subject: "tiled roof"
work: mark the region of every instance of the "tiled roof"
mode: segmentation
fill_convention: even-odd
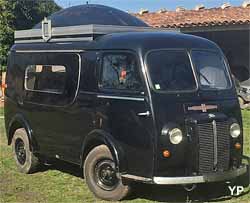
[[[140,14],[135,14],[136,16],[144,21],[150,25],[154,27],[178,28],[184,28],[201,26],[202,27],[225,25],[240,24],[250,24],[250,7],[242,8],[244,7],[230,7],[224,9],[220,8],[216,8],[196,10],[191,10],[177,11],[179,12],[173,11],[165,11]]]

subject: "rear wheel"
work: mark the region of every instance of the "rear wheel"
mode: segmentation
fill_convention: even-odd
[[[23,128],[16,130],[12,139],[12,147],[14,158],[16,162],[16,165],[18,169],[21,173],[27,173],[25,174],[31,173],[36,171],[39,165],[39,161],[37,157],[34,155],[33,154],[30,149],[30,145],[26,130]]]
[[[93,192],[96,197],[106,200],[117,201],[125,198],[129,194],[130,190],[130,185],[123,185],[121,178],[118,174],[115,165],[114,160],[111,153],[106,145],[101,145],[97,147],[90,151],[86,158],[84,165],[84,176],[89,189]]]

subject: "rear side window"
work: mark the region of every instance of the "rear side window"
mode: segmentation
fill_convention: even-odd
[[[101,87],[104,89],[130,90],[132,91],[141,89],[141,84],[139,75],[138,70],[138,64],[136,58],[133,54],[129,53],[108,53],[103,56],[102,66],[101,83]]]
[[[26,90],[43,92],[59,94],[62,94],[65,88],[66,82],[66,70],[65,66],[59,65],[30,65],[26,67],[25,82],[25,88]]]

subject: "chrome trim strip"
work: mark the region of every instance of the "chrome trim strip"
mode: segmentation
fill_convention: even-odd
[[[216,122],[214,119],[212,123],[213,128],[214,140],[214,166],[216,169],[218,162],[218,145],[217,141],[218,143],[217,128]]]
[[[123,178],[125,178],[139,181],[146,182],[152,182],[152,180],[153,179],[144,177],[133,175],[128,174],[124,174],[120,176]]]
[[[16,53],[77,53],[84,52],[84,50],[15,50]]]
[[[122,96],[118,96],[104,95],[97,95],[98,98],[104,98],[113,99],[124,100],[139,101],[144,101],[145,99],[146,98],[134,97],[130,97]]]
[[[68,42],[81,41],[93,41],[93,37],[77,37],[75,38],[61,38],[53,39],[53,37],[50,41],[49,39],[49,42],[65,42],[70,41]]]
[[[32,29],[28,30],[19,30],[14,32],[14,38],[16,39],[25,38],[38,37],[42,37],[42,30],[40,29]]]
[[[76,38],[63,38],[51,39],[47,42],[46,42],[42,39],[25,40],[16,40],[15,42],[16,44],[31,43],[41,43],[56,42],[65,42],[70,41],[68,42],[81,41],[91,41],[94,39],[91,37],[80,37]]]
[[[155,177],[153,178],[153,182],[154,184],[167,185],[187,184],[199,183],[212,182],[216,182],[233,179],[234,178],[241,175],[245,174],[247,171],[247,166],[245,165],[235,170],[227,171],[226,172],[214,173],[202,176],[198,176],[180,177]]]
[[[163,185],[167,184],[166,185],[185,184],[200,183],[206,182],[205,181],[203,176],[191,176],[189,177],[155,177],[154,176],[153,181],[155,184]]]
[[[78,53],[75,54],[78,56],[79,67],[78,74],[78,78],[77,87],[75,93],[75,95],[71,103],[70,104],[70,105],[74,103],[77,97],[80,87],[81,74],[82,70],[82,58],[80,54]]]
[[[14,44],[15,43],[16,44],[29,43],[41,43],[45,41],[42,39],[34,39],[32,40],[15,40]]]

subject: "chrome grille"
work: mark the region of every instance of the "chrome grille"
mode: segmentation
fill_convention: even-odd
[[[218,170],[227,170],[229,169],[230,155],[230,139],[229,130],[229,126],[228,122],[220,122],[222,123],[218,123],[217,127],[218,135]]]
[[[199,148],[198,169],[200,174],[209,173],[217,171],[223,171],[228,170],[229,166],[230,146],[230,141],[228,123],[226,122],[215,122],[215,121],[210,123],[198,124],[197,129],[197,131],[199,139]]]

